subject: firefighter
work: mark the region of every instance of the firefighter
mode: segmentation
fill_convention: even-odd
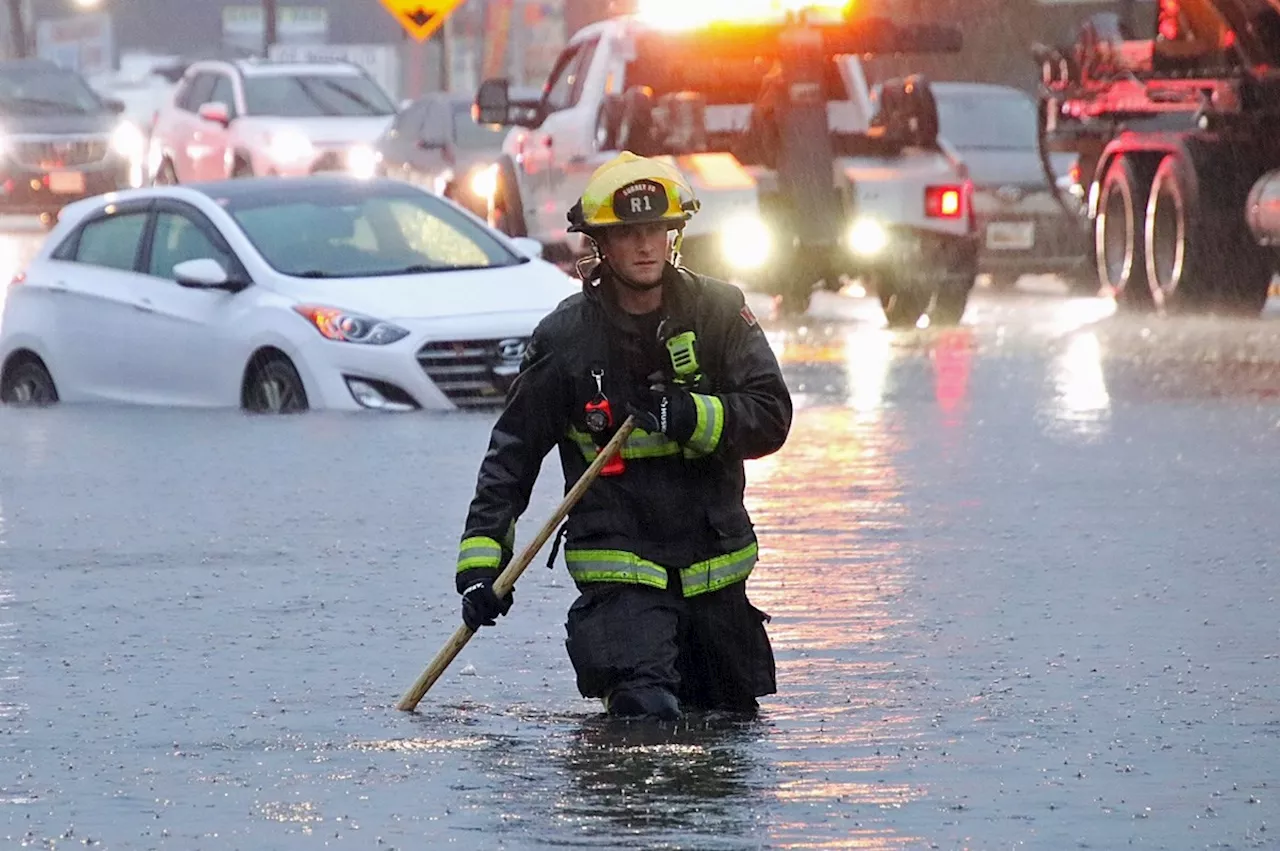
[[[739,289],[678,267],[679,237],[699,204],[681,174],[663,163],[626,152],[597,169],[568,216],[571,230],[591,239],[597,262],[583,277],[583,291],[568,298],[538,325],[490,439],[461,541],[456,577],[464,621],[475,630],[509,611],[513,597],[498,599],[491,585],[512,555],[516,521],[525,509],[545,455],[558,445],[567,488],[573,485],[629,413],[639,426],[570,514],[555,543],[563,536],[566,562],[580,594],[568,612],[566,646],[582,696],[602,699],[609,715],[677,718],[682,708],[755,712],[759,696],[775,692],[775,665],[763,614],[749,602],[744,585],[757,560],[757,540],[743,500],[745,459],[769,455],[782,447],[791,426],[792,403],[775,356]]]

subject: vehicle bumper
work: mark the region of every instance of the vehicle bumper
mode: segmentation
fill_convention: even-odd
[[[0,213],[40,214],[57,212],[70,203],[90,197],[131,187],[134,169],[124,160],[92,168],[34,169],[9,163],[0,163]]]
[[[502,404],[519,367],[529,336],[543,313],[499,318],[481,330],[450,322],[391,320],[412,331],[407,338],[386,346],[365,346],[319,339],[308,344],[299,364],[311,407],[334,410],[437,411],[496,408]]]
[[[979,272],[1005,274],[1067,273],[1087,268],[1091,257],[1091,232],[1083,223],[1058,214],[1020,216],[1012,215],[979,215],[978,232],[981,238],[978,255]],[[1011,241],[1009,235],[1017,235],[1019,240]]]
[[[971,285],[977,272],[977,240],[972,234],[952,233],[902,225],[885,227],[887,240],[880,250],[869,255],[858,254],[842,243],[833,245],[802,245],[774,251],[763,264],[753,269],[734,268],[727,257],[728,249],[715,234],[686,240],[682,260],[693,271],[736,282],[750,289],[777,293],[801,272],[810,280],[827,279],[829,286],[842,275],[852,278],[876,278],[890,275],[903,286],[917,285],[930,288]]]

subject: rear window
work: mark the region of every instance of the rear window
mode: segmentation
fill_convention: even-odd
[[[939,110],[940,134],[947,142],[960,149],[971,148],[1019,150],[1037,149],[1037,125],[1036,108],[1030,98],[1019,93],[993,93],[973,91],[945,91],[935,87],[934,91]]]

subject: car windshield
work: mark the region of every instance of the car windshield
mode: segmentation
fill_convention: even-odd
[[[525,262],[485,229],[439,199],[411,186],[366,185],[346,186],[325,182],[276,192],[235,196],[220,201],[266,260],[275,270],[290,276],[317,278],[358,278],[506,267]]]
[[[277,75],[247,76],[244,82],[246,106],[249,115],[299,118],[333,116],[388,116],[396,111],[388,97],[371,78],[355,74],[283,74]]]
[[[103,102],[77,74],[64,70],[51,68],[47,69],[32,69],[0,70],[0,108],[9,113],[34,115],[98,113],[104,110]]]
[[[471,104],[458,104],[453,107],[453,116],[457,147],[466,150],[500,150],[506,134],[506,128],[493,128],[488,125],[477,124],[471,116]]]
[[[1037,148],[1037,123],[1035,107],[1029,98],[1017,93],[997,94],[970,92],[945,92],[934,89],[938,105],[941,136],[949,143],[959,149],[973,148],[1026,150]]]

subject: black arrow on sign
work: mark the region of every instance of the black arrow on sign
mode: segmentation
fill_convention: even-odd
[[[424,7],[419,7],[414,13],[406,13],[405,17],[417,27],[422,28],[434,18],[435,14],[426,11]]]

